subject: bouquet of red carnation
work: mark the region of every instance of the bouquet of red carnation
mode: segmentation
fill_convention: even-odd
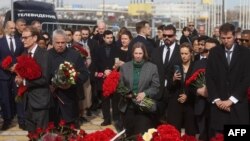
[[[5,70],[6,70],[10,69],[13,65],[13,60],[11,56],[6,56],[8,57],[4,58],[1,64],[2,68]]]
[[[205,84],[206,86],[205,75],[205,69],[198,69],[198,70],[194,72],[192,76],[187,79],[186,82],[185,81],[187,87],[191,85],[192,85],[197,88],[200,88],[204,86]]]
[[[52,79],[52,83],[57,87],[62,87],[60,88],[70,86],[76,84],[76,82],[78,74],[73,66],[70,62],[65,61],[64,63],[60,64],[58,69],[55,74],[55,75]]]
[[[138,140],[136,141],[182,141],[180,132],[173,126],[169,124],[164,124],[159,126],[158,125],[157,129],[154,128],[148,129],[148,132],[146,132],[141,136],[142,135],[137,135],[136,139]]]
[[[26,55],[22,55],[22,56],[17,57],[17,62],[14,71],[18,76],[27,80],[34,80],[40,78],[42,74],[40,66],[37,64],[36,60],[31,57],[30,57]],[[23,85],[19,85],[17,95],[15,99],[18,103],[19,102],[24,94],[27,90],[28,89],[27,87]]]
[[[224,141],[224,135],[220,133],[218,133],[214,136],[216,137],[211,138],[210,141]]]
[[[74,44],[72,47],[78,52],[80,53],[81,57],[85,57],[84,58],[88,57],[88,53],[89,54],[87,50],[83,48],[84,47],[80,44]]]
[[[132,94],[132,98],[131,96],[132,101],[141,111],[148,112],[152,112],[156,111],[156,103],[153,99],[146,97],[144,97],[142,101],[138,102],[137,100],[136,102],[136,96],[138,96],[125,86],[124,85],[123,83],[119,83],[119,84],[116,90],[117,93],[121,94],[122,98],[127,98],[128,95]]]
[[[103,95],[104,97],[108,97],[109,96],[115,92],[117,87],[119,83],[120,74],[115,68],[105,79],[103,83]]]

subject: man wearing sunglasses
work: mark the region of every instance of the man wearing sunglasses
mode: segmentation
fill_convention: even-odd
[[[194,22],[190,22],[189,21],[188,26],[191,32],[190,37],[191,35],[191,38],[198,36],[198,32],[195,28]]]
[[[246,47],[250,49],[250,30],[244,30],[241,34],[241,39],[240,40],[242,44],[242,46]]]
[[[165,112],[166,112],[168,95],[167,84],[168,80],[170,80],[172,76],[171,71],[173,67],[173,64],[180,64],[181,60],[180,54],[179,51],[179,46],[176,42],[176,28],[172,25],[168,25],[163,28],[163,39],[165,44],[163,47],[157,48],[156,48],[152,54],[152,56],[151,61],[157,65],[160,81],[160,91],[156,99],[158,99],[159,103],[158,104],[158,111],[159,109],[158,115],[160,119],[161,120],[165,120],[164,118],[166,117]]]

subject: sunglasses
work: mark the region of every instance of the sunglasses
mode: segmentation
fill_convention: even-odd
[[[164,39],[166,37],[171,38],[176,35],[173,34],[171,35],[163,34]]]
[[[191,26],[194,27],[194,25],[189,25],[190,28]]]
[[[235,38],[235,40],[241,40],[241,38]]]
[[[240,39],[241,42],[249,42],[249,40],[247,39]]]

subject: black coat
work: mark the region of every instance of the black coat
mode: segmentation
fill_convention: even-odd
[[[110,54],[108,57],[106,54],[105,46],[100,46],[96,51],[96,62],[99,62],[97,63],[96,64],[96,71],[98,72],[102,72],[103,74],[106,69],[112,70],[115,63],[115,58],[116,58],[120,57],[118,55],[118,48],[112,45],[110,50]],[[102,88],[103,78],[98,78],[97,83],[98,90],[102,90]]]
[[[64,90],[59,88],[56,89],[55,93],[63,102],[64,103],[61,102],[57,99],[55,99],[57,104],[59,108],[60,113],[63,119],[67,121],[67,122],[71,122],[77,119],[79,115],[78,104],[78,100],[77,91],[82,88],[83,83],[88,79],[89,73],[87,70],[86,66],[84,65],[84,61],[80,54],[75,51],[71,49],[66,48],[64,52],[59,54],[53,49],[49,50],[49,79],[50,81],[55,74],[55,72],[59,67],[59,65],[65,61],[71,62],[76,70],[76,71],[80,73],[77,80],[76,85],[72,85],[69,89]]]
[[[197,95],[195,98],[195,104],[194,109],[195,115],[199,115],[203,114],[208,105],[208,103],[207,98],[200,96]],[[202,59],[198,61],[195,62],[192,73],[193,74],[196,70],[201,69],[206,69],[207,61],[207,59],[205,58],[203,59]],[[194,92],[198,91],[197,90],[197,88],[194,88]]]
[[[208,91],[208,98],[210,102],[214,101],[216,98],[220,98],[222,100],[228,100],[230,96],[234,96],[239,101],[231,106],[231,112],[226,112],[221,110],[214,104],[212,104],[211,109],[211,125],[213,129],[218,130],[223,130],[223,125],[228,124],[249,124],[249,118],[247,96],[247,88],[250,83],[250,73],[249,66],[250,54],[248,49],[241,46],[235,45],[234,52],[233,50],[230,66],[227,63],[225,52],[225,48],[222,46],[217,47],[212,49],[210,52],[207,64],[206,75],[206,80]]]
[[[163,53],[164,47],[156,48],[152,54],[151,61],[153,63],[157,65],[159,77],[160,79],[160,86],[159,97],[155,99],[161,99],[164,91],[165,79],[170,80],[172,76],[170,69],[172,68],[174,64],[180,64],[181,62],[180,50],[178,45],[176,44],[173,52],[172,55],[171,55],[168,63],[167,66],[164,65],[163,60]]]
[[[28,88],[27,94],[25,95],[27,99],[26,99],[32,108],[39,109],[48,109],[50,105],[51,95],[49,90],[48,75],[48,54],[46,50],[39,47],[37,47],[33,57],[41,68],[42,72],[42,76],[38,79],[32,80],[26,80],[26,85]]]

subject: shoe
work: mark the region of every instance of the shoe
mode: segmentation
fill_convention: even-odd
[[[1,130],[4,131],[10,128],[11,123],[7,122],[4,122],[2,126]]]
[[[19,124],[19,128],[23,130],[26,130],[26,128],[25,124]]]
[[[101,124],[101,126],[106,126],[111,125],[111,122],[109,121],[103,121]]]

